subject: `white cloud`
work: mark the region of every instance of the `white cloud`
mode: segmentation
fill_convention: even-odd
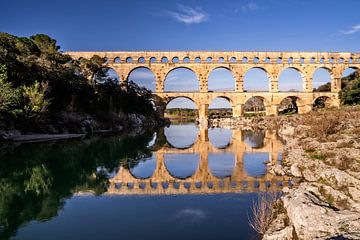
[[[360,31],[360,24],[356,25],[355,25],[351,27],[346,30],[344,30],[340,31],[341,34],[348,35],[354,34]]]
[[[254,2],[250,2],[246,4],[241,6],[241,8],[243,12],[247,12],[254,11],[258,9],[258,5]]]
[[[209,15],[200,8],[194,8],[187,6],[182,5],[178,5],[178,11],[167,11],[168,15],[177,21],[182,23],[189,24],[201,23],[207,21],[209,17]]]
[[[207,215],[206,212],[200,209],[196,209],[189,208],[185,209],[184,209],[178,212],[176,215],[177,218],[185,218],[189,220],[194,221],[200,220],[206,218]]]

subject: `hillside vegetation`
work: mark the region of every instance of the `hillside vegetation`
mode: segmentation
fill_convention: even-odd
[[[55,40],[45,34],[39,34],[29,37],[19,37],[4,33],[0,33],[0,129],[18,129],[24,132],[78,132],[82,121],[91,118],[101,128],[109,128],[115,124],[125,124],[127,114],[140,114],[150,119],[154,119],[158,117],[153,101],[151,92],[132,83],[124,88],[120,88],[117,82],[107,74],[107,69],[103,68],[104,60],[98,56],[94,56],[90,59],[73,60],[70,56],[61,52]],[[102,81],[93,81],[98,79]]]

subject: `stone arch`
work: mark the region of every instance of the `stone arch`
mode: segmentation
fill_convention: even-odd
[[[213,98],[210,103],[208,109],[208,117],[211,118],[216,118],[231,117],[233,114],[233,104],[230,98],[223,96],[218,96],[214,98]]]
[[[211,70],[208,75],[208,91],[214,92],[215,91],[234,91],[236,82],[234,74],[230,68],[224,67],[220,66],[222,67],[216,67]],[[219,81],[221,80],[222,82]]]
[[[350,75],[356,73],[354,72],[360,73],[360,68],[356,66],[351,65],[345,68],[341,71],[341,76],[342,78],[347,77]]]
[[[304,91],[305,78],[301,70],[297,68],[293,67],[289,67],[282,70],[279,76],[278,83],[280,92],[297,92]]]
[[[199,167],[200,163],[200,158],[199,154],[180,154],[182,155],[174,154],[164,154],[164,164],[166,169],[171,176],[177,179],[187,179],[193,176],[197,171]]]
[[[179,58],[177,57],[173,57],[172,59],[172,63],[179,63]]]
[[[164,83],[164,91],[171,92],[191,92],[198,91],[200,90],[200,86],[199,79],[194,70],[188,67],[180,66],[182,67],[175,67],[169,70],[165,76]]]
[[[244,104],[244,115],[250,115],[248,116],[257,115],[265,115],[266,110],[266,106],[270,105],[267,102],[266,98],[265,98],[261,96],[251,96],[247,98]]]
[[[161,63],[168,63],[168,58],[165,56],[161,58]]]
[[[113,60],[114,63],[121,63],[121,61],[120,57],[115,57]]]
[[[127,57],[125,61],[127,62],[125,63],[132,63],[133,62],[133,58],[131,57]]]
[[[281,114],[291,114],[298,113],[299,111],[299,106],[301,106],[300,99],[299,97],[295,96],[286,96],[286,97],[282,99],[279,103],[278,108],[278,113]]]
[[[333,80],[333,75],[331,69],[330,69],[326,67],[320,67],[316,69],[315,69],[312,75],[312,86],[313,92],[331,92],[331,83]]]
[[[314,99],[312,107],[314,111],[315,110],[325,108],[330,108],[331,106],[331,101],[332,101],[330,97],[326,96],[321,96],[319,97],[318,97]]]
[[[198,117],[198,111],[199,107],[197,103],[192,99],[190,97],[184,96],[177,96],[179,97],[165,99],[166,103],[165,110],[165,117],[175,121],[180,120],[195,121]]]
[[[105,83],[105,82],[110,80],[115,82],[118,83],[122,80],[121,79],[119,75],[114,68],[113,68],[105,66],[100,68],[95,72],[95,73],[92,80],[93,80],[94,84],[100,84]]]
[[[132,81],[136,83],[138,85],[142,87],[144,87],[153,92],[155,92],[156,86],[156,77],[153,71],[153,70],[148,67],[142,66],[134,68],[132,68],[127,77],[127,81]]]
[[[229,60],[230,63],[236,63],[237,61],[236,57],[231,57]]]
[[[245,72],[243,80],[244,84],[244,91],[250,92],[253,91],[264,91],[268,92],[270,87],[270,80],[271,82],[270,76],[265,68],[261,67],[251,67]],[[250,78],[252,79],[247,79]],[[260,84],[259,82],[260,79]]]
[[[145,63],[145,58],[143,57],[139,57],[138,59],[138,63]]]
[[[152,63],[156,63],[157,61],[158,60],[154,57],[150,57],[149,62]]]

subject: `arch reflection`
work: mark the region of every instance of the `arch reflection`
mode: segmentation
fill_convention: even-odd
[[[213,146],[217,147],[218,148],[226,148],[231,144],[232,134],[232,130],[223,128],[212,128],[208,130],[208,133],[209,139]]]
[[[151,157],[144,158],[140,159],[136,165],[129,166],[129,170],[132,176],[133,175],[135,178],[140,179],[145,179],[150,178],[153,174],[156,168],[156,155],[153,153]]]
[[[236,162],[235,155],[232,153],[227,153],[223,154],[209,154],[208,159],[208,163],[210,171],[215,177],[222,178],[231,177],[235,168]]]
[[[183,149],[191,147],[196,141],[198,134],[199,130],[197,126],[193,123],[189,123],[189,124],[170,125],[169,127],[164,129],[164,134],[167,140],[168,144],[172,147],[180,149]]]
[[[244,168],[247,174],[248,175],[254,177],[260,177],[265,175],[266,173],[266,164],[269,160],[269,153],[263,153],[259,152],[261,153],[244,153],[243,160]]]
[[[147,159],[148,163],[139,163],[136,168],[129,170],[125,168],[121,168],[115,177],[110,180],[109,194],[165,194],[214,193],[246,191],[250,192],[257,191],[276,191],[280,181],[285,186],[289,178],[285,176],[275,176],[266,172],[266,162],[271,161],[275,164],[281,164],[278,157],[282,150],[283,144],[274,132],[266,131],[250,131],[215,129],[198,129],[191,125],[172,125],[169,129],[165,129],[165,144],[157,146],[153,152],[156,157],[156,168],[150,177],[150,170],[154,165],[153,158]],[[125,187],[114,188],[121,185]],[[132,189],[128,188],[129,182]],[[140,179],[133,177],[138,175]],[[180,138],[184,136],[186,140]],[[192,129],[193,131],[185,130]]]
[[[165,154],[164,156],[165,162],[165,166],[168,171],[170,175],[178,179],[186,179],[192,176],[193,176],[197,169],[199,164],[199,155],[197,154]]]

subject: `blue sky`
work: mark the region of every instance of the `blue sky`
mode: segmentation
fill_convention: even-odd
[[[108,0],[102,1],[96,0],[62,0],[55,1],[41,0],[18,0],[1,2],[0,31],[22,36],[28,36],[38,33],[45,33],[58,40],[62,51],[114,51],[119,50],[207,50],[214,51],[219,50],[230,51],[344,51],[359,52],[360,32],[360,0],[251,0],[225,0],[221,1],[211,0],[193,0],[183,1],[169,0],[165,1],[157,0]],[[264,87],[262,73],[258,71],[250,74],[250,82],[247,87],[255,89]],[[230,81],[228,72],[214,74],[223,81]],[[192,79],[186,80],[191,74],[180,75],[184,85]],[[287,73],[287,78],[296,83],[296,74]],[[134,75],[144,76],[144,72],[140,71]],[[223,84],[215,84],[215,88],[223,87]],[[320,78],[325,79],[327,74],[320,74]],[[144,83],[149,84],[150,79]],[[289,87],[295,87],[295,83]]]

